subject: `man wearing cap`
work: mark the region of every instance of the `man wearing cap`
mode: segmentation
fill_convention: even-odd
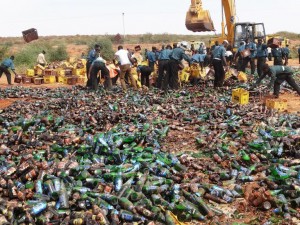
[[[0,66],[0,79],[2,75],[4,72],[7,78],[7,81],[9,85],[12,85],[11,80],[11,74],[8,69],[10,68],[14,73],[16,75],[15,71],[15,67],[13,62],[14,58],[14,56],[10,56],[12,57],[3,60]]]
[[[172,89],[178,89],[178,76],[179,66],[182,60],[183,59],[189,63],[190,65],[191,61],[190,59],[185,53],[185,51],[188,50],[188,43],[186,42],[181,42],[179,46],[173,49],[170,55],[170,59],[168,62],[168,67],[167,72],[165,78],[163,82],[163,88],[165,92],[167,91],[169,87]]]
[[[38,55],[37,59],[37,63],[42,66],[43,66],[44,68],[47,63],[46,58],[45,60],[45,56],[46,52],[44,50]]]
[[[270,84],[269,82],[268,87],[269,89],[273,88],[274,90],[273,95],[274,93],[274,97],[279,98],[280,86],[285,80],[300,96],[300,88],[296,83],[292,76],[293,72],[291,68],[287,66],[279,66],[281,65],[269,66],[268,64],[264,64],[263,67],[263,75],[260,77],[258,79],[254,85],[254,87],[258,86],[260,83],[267,75],[271,77]]]
[[[172,54],[172,49],[171,45],[167,45],[164,49],[160,51],[160,53],[158,57],[158,77],[156,85],[157,88],[161,88],[162,87],[162,83],[164,76],[164,75],[168,68],[168,61],[169,63],[171,52]]]
[[[132,58],[135,58],[137,60],[138,64],[141,64],[143,61],[143,55],[142,57],[140,50],[141,52],[141,48],[140,45],[136,45],[138,46],[135,46],[134,50],[136,51],[132,54]]]
[[[222,87],[223,85],[224,80],[225,76],[225,72],[223,66],[224,64],[227,68],[227,64],[225,56],[226,54],[226,49],[228,45],[229,44],[227,40],[224,40],[222,44],[223,45],[219,45],[218,41],[215,42],[215,47],[213,51],[212,52],[212,63],[215,73],[214,88]]]

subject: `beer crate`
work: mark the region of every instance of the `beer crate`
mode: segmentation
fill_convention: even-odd
[[[33,77],[33,83],[36,85],[40,85],[44,82],[44,78],[39,77],[35,77],[34,79]]]
[[[270,98],[266,99],[266,104],[267,108],[279,110],[277,111],[285,111],[287,108],[287,100],[285,99],[273,99]]]
[[[48,76],[44,76],[44,83],[47,84],[51,84],[56,82],[56,76],[52,75]]]
[[[77,81],[77,76],[70,76],[68,77],[67,78],[67,84],[70,85],[76,85]]]
[[[56,71],[52,69],[45,69],[44,74],[46,76],[54,75],[55,77],[57,75],[57,71]]]
[[[280,43],[280,39],[276,38],[272,38],[267,41],[267,46],[272,48],[276,48],[279,47]]]
[[[245,57],[243,58],[250,56],[251,54],[250,49],[246,49],[242,51],[241,52],[242,57]]]
[[[240,88],[236,88],[238,89],[233,89],[232,92],[232,102],[237,103],[239,104],[244,105],[249,103],[249,92],[244,89]]]
[[[38,39],[38,34],[36,29],[34,28],[29,29],[24,31],[22,31],[23,37],[25,41],[26,43],[27,41],[27,43],[32,41]]]
[[[26,71],[26,75],[29,76],[34,76],[35,74],[35,73],[34,69],[27,69]]]
[[[82,69],[73,69],[72,72],[72,74],[77,76],[82,75]]]
[[[81,76],[77,77],[77,83],[80,84],[86,84],[87,80],[87,77],[85,76]]]
[[[32,82],[31,77],[23,76],[22,77],[22,83],[25,84],[31,84]]]

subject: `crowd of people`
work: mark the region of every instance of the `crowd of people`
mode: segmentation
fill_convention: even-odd
[[[110,89],[119,81],[124,92],[126,92],[129,84],[136,92],[137,88],[154,86],[166,92],[170,89],[175,90],[179,88],[178,72],[185,67],[181,61],[185,60],[189,66],[193,64],[198,66],[201,73],[207,64],[214,70],[214,88],[218,89],[224,85],[225,73],[234,64],[237,70],[245,72],[249,63],[252,76],[257,71],[258,79],[251,87],[257,87],[268,74],[271,78],[268,88],[273,88],[274,97],[278,97],[281,84],[285,81],[293,87],[300,96],[300,89],[292,77],[292,70],[287,66],[290,52],[287,44],[283,49],[280,45],[270,49],[260,38],[255,42],[247,39],[241,43],[235,55],[234,55],[230,44],[226,39],[220,45],[217,40],[214,45],[207,49],[204,43],[200,43],[200,46],[196,49],[194,45],[189,46],[187,42],[174,43],[173,46],[169,45],[163,45],[160,50],[153,46],[151,50],[145,49],[145,54],[142,54],[140,45],[136,46],[133,51],[124,48],[121,44],[115,53],[113,63],[107,63],[101,56],[101,46],[96,44],[86,57],[86,68],[88,80],[86,85],[89,89],[96,90],[100,82],[100,78],[104,79],[104,89]],[[6,74],[8,84],[12,85],[10,69],[15,73],[14,56],[9,57],[11,58],[4,59],[0,65],[0,78],[4,72]],[[47,63],[45,56],[46,52],[44,50],[37,56],[37,64],[44,67]],[[158,74],[155,82],[150,82],[150,75],[154,72]],[[271,61],[273,56],[273,66],[266,65],[267,60]],[[298,52],[300,65],[300,46]]]

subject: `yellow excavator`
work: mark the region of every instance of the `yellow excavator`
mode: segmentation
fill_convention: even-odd
[[[235,51],[240,45],[240,42],[244,41],[248,38],[253,41],[261,38],[266,42],[266,36],[265,32],[264,23],[242,22],[236,22],[236,17],[235,0],[221,0],[222,8],[222,31],[221,36],[214,39],[211,44],[213,44],[217,39],[221,44],[223,40],[228,40]],[[204,10],[202,6],[202,0],[191,0],[191,4],[188,11],[186,15],[186,22],[185,22],[187,29],[194,32],[215,31],[214,26],[212,21],[208,10]],[[228,33],[224,32],[226,27],[227,32]],[[223,21],[225,17],[225,22]]]

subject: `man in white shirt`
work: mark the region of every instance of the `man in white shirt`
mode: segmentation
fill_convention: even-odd
[[[45,56],[46,52],[44,50],[38,55],[37,59],[37,63],[44,67],[45,67],[45,66],[47,63],[46,59],[45,61]]]
[[[130,80],[134,90],[138,90],[137,89],[136,83],[131,73],[131,60],[130,55],[128,51],[123,49],[123,46],[118,46],[118,50],[115,54],[115,59],[117,59],[120,65],[120,72],[121,70],[120,76],[120,80],[123,91],[126,91],[125,74],[128,72]]]

